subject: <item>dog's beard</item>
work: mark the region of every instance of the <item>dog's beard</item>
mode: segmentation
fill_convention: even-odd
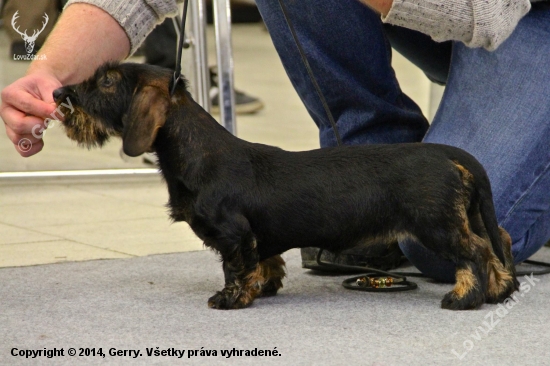
[[[102,147],[109,139],[114,132],[114,130],[106,127],[98,120],[90,116],[76,106],[72,113],[66,114],[66,118],[63,122],[67,136],[72,140],[76,141],[79,146],[90,149],[94,147]]]

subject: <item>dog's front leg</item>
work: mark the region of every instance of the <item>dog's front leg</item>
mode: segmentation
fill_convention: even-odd
[[[225,286],[223,290],[218,292],[209,299],[208,303],[211,308],[222,309],[237,309],[246,307],[250,305],[256,297],[264,297],[273,296],[277,294],[278,289],[283,287],[282,280],[285,276],[285,261],[278,255],[257,263],[254,269],[241,271],[240,260],[235,259],[223,262],[223,266],[225,278]]]
[[[261,283],[254,280],[254,275],[258,266],[258,262],[252,267],[247,268],[244,264],[244,259],[238,252],[230,258],[223,258],[223,267],[225,279],[225,284],[224,288],[209,299],[208,302],[209,307],[217,309],[238,309],[248,307],[261,292]]]
[[[222,257],[225,280],[225,287],[209,299],[208,303],[209,307],[217,309],[237,309],[249,306],[256,297],[260,295],[264,281],[258,255],[256,240],[247,219],[240,215],[227,215],[222,225],[217,225],[209,231],[216,234],[206,239],[205,243],[219,252]]]

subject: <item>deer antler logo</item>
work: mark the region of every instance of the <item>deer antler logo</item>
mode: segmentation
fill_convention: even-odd
[[[43,17],[44,21],[42,25],[42,29],[38,30],[34,30],[32,36],[27,36],[27,29],[23,32],[19,31],[19,26],[16,27],[16,20],[19,18],[18,11],[16,11],[12,18],[11,24],[13,28],[17,33],[21,35],[25,43],[25,47],[28,54],[32,53],[34,49],[36,40],[40,34],[45,28],[48,22],[49,18],[46,12]]]

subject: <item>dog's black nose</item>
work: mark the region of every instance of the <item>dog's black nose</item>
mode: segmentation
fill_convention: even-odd
[[[53,91],[53,93],[52,93],[54,101],[57,102],[61,100],[65,94],[65,91],[64,86]]]

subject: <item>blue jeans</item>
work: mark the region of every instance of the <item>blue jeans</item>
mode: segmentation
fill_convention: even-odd
[[[435,43],[427,37],[405,29],[383,25],[378,16],[357,1],[325,0],[291,1],[285,0],[285,4],[314,73],[333,114],[344,144],[388,143],[425,141],[457,146],[473,154],[485,167],[491,180],[498,222],[512,235],[514,262],[521,262],[536,252],[550,237],[550,67],[550,5],[534,5],[532,10],[520,23],[513,34],[494,52],[468,48],[460,43]],[[332,129],[303,65],[276,0],[257,0],[258,7],[264,19],[287,74],[319,129],[321,146],[334,146],[336,142]],[[391,66],[391,44],[422,68],[431,80],[447,84],[442,102],[430,127],[417,105],[401,91]],[[454,282],[454,264],[444,260],[415,242],[401,242],[401,247],[406,257],[427,276],[446,282]]]

